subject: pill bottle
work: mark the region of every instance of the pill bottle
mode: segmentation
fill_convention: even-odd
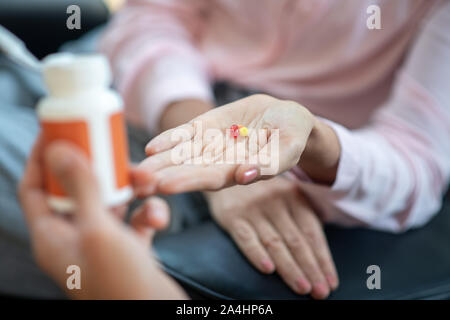
[[[91,164],[100,186],[103,203],[107,206],[115,206],[126,203],[132,197],[132,190],[130,184],[128,166],[128,149],[126,132],[123,116],[123,102],[119,95],[109,88],[111,81],[111,72],[106,58],[100,54],[80,55],[62,53],[48,56],[43,61],[42,72],[44,81],[48,90],[48,95],[38,102],[37,111],[41,126],[44,146],[57,140],[69,142],[83,150]],[[46,190],[49,196],[49,206],[57,212],[71,212],[75,205],[52,174],[44,167]]]

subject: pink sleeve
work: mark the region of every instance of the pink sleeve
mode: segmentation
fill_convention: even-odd
[[[168,103],[187,98],[196,98],[211,101],[212,97],[208,76],[208,69],[206,63],[196,47],[195,40],[202,27],[201,11],[205,2],[198,0],[191,1],[175,0],[129,0],[126,5],[112,20],[100,42],[100,50],[109,57],[115,79],[115,84],[125,100],[125,107],[130,120],[144,127],[153,133],[157,132],[159,119],[164,108]]]
[[[328,121],[338,135],[342,150],[336,181],[331,188],[315,184],[302,179],[301,187],[310,197],[325,221],[349,225],[366,225],[375,229],[396,232],[423,225],[440,209],[443,195],[448,185],[450,172],[450,2],[445,2],[426,24],[416,40],[396,82],[391,98],[374,116],[368,126],[358,130],[352,130]]]

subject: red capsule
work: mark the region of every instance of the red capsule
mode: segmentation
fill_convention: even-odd
[[[231,137],[236,138],[239,136],[239,126],[237,125],[232,125],[230,128],[230,133]]]

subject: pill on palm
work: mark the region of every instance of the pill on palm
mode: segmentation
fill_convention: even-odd
[[[232,125],[230,128],[230,133],[231,137],[236,138],[239,136],[239,127],[236,125]]]
[[[248,128],[244,126],[241,126],[239,129],[239,133],[240,135],[245,137],[246,136],[248,135]]]

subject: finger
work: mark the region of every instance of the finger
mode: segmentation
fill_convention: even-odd
[[[260,172],[260,168],[254,165],[244,164],[238,166],[235,171],[234,179],[236,183],[237,184],[246,185],[255,182],[259,179],[261,175]]]
[[[113,216],[120,220],[123,220],[125,217],[127,211],[128,205],[129,204],[122,204],[124,205],[117,206],[110,209],[111,212]]]
[[[151,140],[147,145],[145,149],[146,153],[148,156],[168,150],[183,142],[198,138],[203,134],[203,129],[212,128],[219,128],[217,119],[223,119],[229,113],[222,107],[220,107],[209,111],[200,115],[187,123],[171,129],[167,130]],[[218,109],[222,109],[219,112]]]
[[[135,229],[140,227],[158,229],[156,230],[164,229],[169,224],[170,216],[170,210],[167,204],[163,199],[157,197],[153,197],[148,199],[140,206],[133,212],[130,223]]]
[[[43,189],[44,187],[44,181],[42,167],[43,140],[41,135],[39,136],[36,141],[33,147],[28,160],[23,177],[19,185],[18,194],[24,212],[30,228],[32,228],[36,219],[45,215],[49,215],[51,211],[48,206],[45,193]]]
[[[319,265],[320,266],[331,289],[334,290],[338,287],[339,283],[338,275],[336,269],[322,226],[318,218],[310,207],[299,201],[291,204],[291,209],[293,213],[293,217],[297,225],[305,236],[313,250]]]
[[[270,134],[268,141],[261,141],[268,138],[263,134],[264,139],[258,138],[258,144],[255,148],[255,150],[250,150],[251,156],[257,163],[252,165],[250,164],[242,164],[236,171],[235,179],[238,184],[247,184],[252,183],[260,179],[267,179],[276,175],[292,167],[286,165],[287,160],[284,158],[292,158],[284,154],[282,158],[281,156],[279,148],[280,143],[278,130]],[[289,145],[290,149],[295,148],[292,141],[290,141],[286,144]],[[290,163],[293,161],[289,160],[287,161]]]
[[[261,216],[262,217],[251,217],[251,222],[254,227],[261,242],[274,262],[277,272],[288,286],[295,292],[299,294],[308,294],[311,289],[311,285],[306,276],[298,266],[279,234],[265,217]]]
[[[278,210],[276,213],[272,211],[267,214],[268,218],[281,236],[298,265],[305,274],[312,285],[311,295],[315,298],[320,299],[325,299],[329,294],[330,290],[324,275],[307,240],[297,227],[287,210],[286,204],[284,204],[283,210]],[[268,210],[273,210],[273,207],[269,207]]]
[[[144,169],[141,169],[138,165],[130,168],[130,182],[133,188],[134,197],[145,197],[153,195],[155,192],[156,185],[153,183],[153,179],[152,174]]]
[[[192,148],[192,141],[186,141],[181,143],[172,149],[160,152],[145,159],[135,168],[131,170],[132,182],[135,188],[136,194],[140,196],[147,196],[155,193],[156,184],[155,177],[156,173],[166,168],[171,167],[178,168],[178,170],[184,170],[178,166],[183,166],[184,162],[194,157],[198,156],[202,149],[200,148]]]
[[[250,154],[249,157],[256,160],[256,164],[243,164],[238,167],[235,174],[235,180],[237,184],[247,184],[255,182],[261,179],[268,179],[292,167],[293,166],[286,166],[286,155],[283,155],[283,159],[280,159],[279,140],[278,142],[279,136],[278,131],[269,135],[269,141],[262,141],[265,139],[258,138],[258,144],[253,150],[249,150]],[[293,143],[289,140],[288,144],[292,147]],[[267,139],[266,134],[261,136]],[[252,144],[250,143],[249,149],[251,149]]]
[[[83,220],[98,219],[104,215],[105,211],[101,202],[101,195],[97,180],[93,173],[87,158],[83,152],[75,146],[66,142],[55,142],[48,147],[45,153],[45,161],[47,166],[61,184],[63,188],[75,202],[77,206],[77,218]]]
[[[147,158],[143,161],[141,163],[138,167],[147,171],[152,172],[171,166],[180,165],[184,163],[185,161],[196,157],[200,155],[202,150],[201,145],[197,148],[193,147],[194,142],[190,140],[184,141],[178,144],[173,148],[168,150],[162,151]]]
[[[180,143],[191,140],[195,134],[195,126],[194,122],[191,122],[165,131],[154,138],[146,145],[145,150],[146,154],[149,156],[168,150],[174,147]]]
[[[141,196],[155,193],[155,173],[169,167],[176,167],[176,170],[184,170],[184,167],[180,168],[178,166],[191,165],[195,165],[196,169],[203,168],[207,165],[213,164],[223,156],[224,148],[222,140],[222,135],[214,131],[214,134],[207,134],[204,138],[195,137],[191,140],[184,141],[170,149],[153,155],[144,160],[132,173],[133,181],[137,194]],[[199,131],[198,136],[202,135]]]
[[[162,198],[154,197],[147,200],[139,207],[133,212],[130,222],[130,224],[137,233],[148,243],[149,243],[154,233],[154,230],[160,230],[166,228],[169,223],[170,217],[170,210],[166,202]]]
[[[268,253],[260,242],[256,233],[251,225],[246,221],[242,219],[232,221],[234,222],[228,226],[224,226],[237,245],[241,251],[247,258],[255,268],[264,273],[270,273],[274,272],[275,268],[274,264]]]
[[[224,165],[199,166],[201,165],[188,165],[169,167],[157,172],[154,176],[153,182],[157,187],[157,191],[166,194],[170,194],[193,191],[206,190],[217,190],[232,185],[234,180],[233,176],[236,166],[223,164]]]
[[[236,172],[235,180],[240,184],[246,184],[254,182],[260,179],[268,179],[280,173],[290,169],[298,163],[300,155],[304,148],[303,144],[301,142],[285,137],[281,138],[278,129],[274,129],[269,135],[268,141],[259,143],[255,150],[250,150],[251,158],[257,162],[252,165],[248,164],[242,165]],[[290,146],[287,148],[284,146]]]
[[[42,189],[44,186],[44,179],[42,169],[43,159],[43,138],[41,134],[36,140],[31,150],[25,169],[24,174],[20,185],[27,189],[33,188],[37,188]]]

